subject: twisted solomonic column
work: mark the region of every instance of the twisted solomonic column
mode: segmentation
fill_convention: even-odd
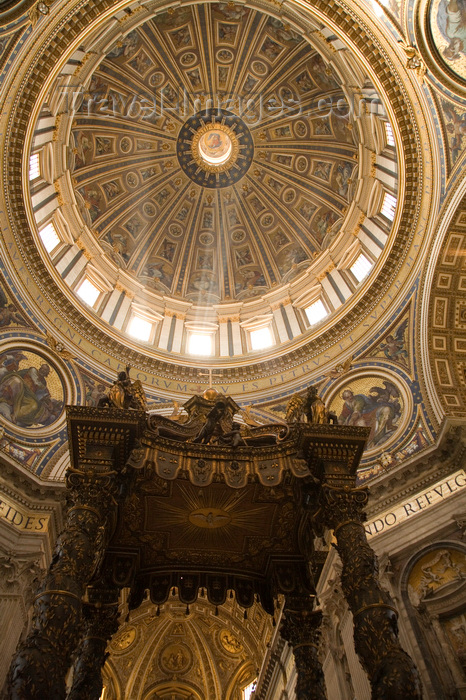
[[[318,655],[321,630],[322,612],[312,610],[313,600],[309,595],[287,595],[280,630],[281,637],[289,642],[293,649],[297,674],[296,691],[296,700],[327,700],[324,675]]]
[[[90,472],[71,470],[66,477],[70,502],[65,528],[58,540],[54,556],[46,576],[35,599],[32,629],[18,650],[10,668],[8,687],[8,700],[63,700],[66,694],[65,677],[70,666],[73,652],[81,635],[81,624],[82,598],[87,584],[95,572],[102,558],[117,505],[115,498],[119,485],[117,472]]]
[[[84,633],[77,654],[77,659],[74,667],[73,684],[66,700],[97,700],[101,697],[103,685],[102,680],[102,668],[108,655],[106,650],[108,642],[118,629],[118,604],[97,604],[92,605],[85,605],[83,610],[84,626]]]
[[[355,649],[371,683],[373,700],[421,700],[422,692],[418,672],[410,656],[401,648],[398,637],[397,614],[389,593],[382,589],[378,579],[378,567],[376,555],[368,544],[363,523],[365,519],[363,509],[368,499],[368,490],[346,487],[340,489],[324,484],[321,489],[319,518],[328,528],[333,528],[337,543],[336,547],[343,565],[341,580],[343,592],[353,615]]]

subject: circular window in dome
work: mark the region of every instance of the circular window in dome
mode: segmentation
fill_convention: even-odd
[[[177,155],[180,166],[188,177],[198,184],[208,188],[222,188],[233,184],[242,178],[247,172],[252,162],[254,151],[253,139],[249,129],[240,117],[228,111],[219,108],[199,112],[187,119],[180,132],[177,141]]]
[[[214,127],[201,136],[198,143],[199,155],[206,163],[215,166],[223,165],[229,158],[231,154],[233,146],[230,136],[226,133]]]

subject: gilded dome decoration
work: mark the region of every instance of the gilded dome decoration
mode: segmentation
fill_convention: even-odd
[[[99,25],[89,22],[73,43],[51,36],[50,50],[64,42],[52,72],[44,54],[42,81],[26,82],[6,135],[9,151],[35,164],[28,181],[12,178],[7,194],[11,233],[21,257],[31,248],[31,282],[56,308],[55,328],[61,329],[61,317],[73,317],[73,343],[89,349],[95,363],[85,371],[97,388],[129,363],[140,382],[171,399],[203,391],[210,385],[234,395],[249,394],[262,398],[299,389],[310,373],[314,378],[361,350],[366,324],[379,323],[404,288],[413,268],[402,262],[419,251],[417,218],[429,193],[421,186],[407,189],[405,173],[420,177],[418,112],[410,107],[398,69],[390,63],[390,77],[377,68],[381,45],[362,22],[355,34],[349,15],[325,19],[325,4],[300,14],[290,8],[280,14],[260,8],[209,3],[169,9],[146,7],[134,13],[130,8]],[[217,113],[219,108],[244,125],[241,129],[223,122],[227,160],[218,164],[205,161],[190,131],[188,162],[199,156],[202,180],[210,167],[214,178],[237,172],[243,159],[239,134],[251,134],[251,163],[234,184],[211,188],[193,181],[180,164],[177,152],[181,132],[194,116]],[[428,176],[432,161],[424,160],[422,174]]]
[[[347,93],[332,69],[308,42],[278,20],[248,8],[213,5],[188,7],[156,16],[115,44],[94,71],[72,123],[70,165],[76,185],[74,194],[85,224],[111,264],[128,272],[142,285],[159,292],[179,295],[190,300],[209,303],[258,296],[295,277],[335,241],[359,176],[357,139]],[[210,68],[218,60],[217,71]]]
[[[0,11],[2,202],[0,209],[0,501],[5,588],[21,584],[16,607],[9,609],[0,672],[2,679],[21,633],[37,571],[53,559],[55,535],[63,529],[62,488],[77,455],[89,464],[107,464],[135,436],[134,425],[157,427],[158,435],[132,445],[123,473],[136,469],[141,489],[125,499],[122,536],[127,537],[111,570],[122,587],[122,627],[109,646],[102,698],[237,699],[253,691],[258,699],[297,694],[294,655],[270,597],[260,606],[239,566],[264,574],[267,558],[275,562],[285,596],[296,568],[280,565],[296,514],[295,482],[319,467],[310,449],[293,457],[286,445],[287,406],[315,393],[336,424],[316,429],[367,432],[368,439],[358,467],[357,484],[371,489],[364,529],[379,557],[382,582],[398,599],[404,635],[419,667],[426,697],[436,697],[464,687],[463,620],[458,612],[464,591],[463,519],[466,389],[466,197],[466,52],[464,34],[466,0],[363,0],[230,3],[152,0],[7,0]],[[308,503],[296,533],[323,568],[315,587],[324,616],[321,653],[329,697],[367,695],[348,633],[348,609],[340,588],[341,561],[327,539],[310,536]],[[148,413],[104,407],[121,385],[143,387]],[[217,568],[229,557],[236,571],[234,581],[195,580],[199,553]],[[81,432],[67,433],[66,415],[86,415],[96,443],[82,451]],[[138,547],[144,552],[147,577],[129,598],[127,594]],[[202,427],[202,419],[227,400],[233,412]],[[189,564],[180,576],[166,579],[175,554]],[[326,474],[341,483],[334,444]],[[111,412],[115,417],[109,439],[95,428]],[[173,434],[182,436],[183,461],[169,446]],[[280,468],[277,453],[289,460],[289,471]],[[305,433],[310,426],[292,425],[289,431]],[[197,407],[199,423],[188,424]],[[236,494],[224,500],[223,486]]]
[[[270,341],[274,346],[305,334],[310,323],[304,309],[317,301],[327,317],[351,300],[361,280],[375,267],[389,237],[397,203],[397,162],[395,149],[388,144],[386,126],[390,124],[381,100],[363,67],[329,55],[326,43],[317,35],[313,44],[286,22],[252,8],[211,3],[162,12],[137,25],[127,21],[124,36],[107,35],[104,49],[91,53],[63,98],[69,107],[61,113],[56,139],[66,145],[66,163],[55,153],[48,159],[59,196],[59,206],[51,221],[58,239],[49,245],[38,243],[47,265],[53,264],[86,314],[90,309],[112,330],[170,352],[188,352],[193,332],[189,324],[207,323],[207,354],[230,356],[255,349],[252,332],[266,333],[276,308],[286,307],[283,332],[274,331]],[[83,251],[88,261],[76,276],[62,261],[64,243]],[[170,342],[169,319],[180,313],[186,323],[182,337]],[[44,228],[43,213],[36,204],[34,211],[40,239]],[[221,338],[225,322],[234,322],[227,346]],[[366,269],[355,277],[353,265],[362,259]],[[117,293],[124,293],[125,316],[119,311]],[[41,113],[52,109],[52,94]],[[386,155],[377,163],[377,154],[386,148]],[[253,312],[242,305],[254,302]],[[234,313],[230,303],[240,304]],[[368,232],[360,230],[366,220]],[[389,178],[379,170],[390,170]]]
[[[219,107],[215,110],[211,109],[197,114],[187,120],[180,131],[177,142],[177,155],[180,166],[186,175],[197,184],[207,188],[218,188],[230,186],[242,178],[247,172],[252,162],[254,147],[252,137],[245,123],[237,116]]]

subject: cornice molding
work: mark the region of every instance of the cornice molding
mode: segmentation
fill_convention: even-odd
[[[464,426],[464,421],[458,421],[446,419],[443,424],[437,445],[429,452],[405,461],[398,467],[378,478],[370,485],[370,493],[369,502],[366,508],[368,519],[373,519],[379,513],[394,507],[397,503],[413,496],[458,469],[464,466],[466,455],[466,432]]]

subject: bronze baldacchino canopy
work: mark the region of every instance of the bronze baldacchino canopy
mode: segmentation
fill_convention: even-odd
[[[67,416],[72,463],[67,475],[69,505],[66,526],[57,543],[55,554],[35,601],[33,628],[12,662],[8,687],[11,700],[99,699],[102,689],[101,668],[105,662],[107,642],[118,629],[118,602],[121,589],[130,588],[130,608],[139,606],[148,592],[154,604],[162,606],[173,592],[187,608],[204,595],[214,607],[222,606],[230,590],[245,611],[258,599],[266,612],[273,616],[278,595],[285,597],[280,633],[293,647],[297,671],[296,697],[300,700],[326,699],[324,676],[318,655],[321,616],[314,588],[327,554],[314,549],[314,538],[332,527],[343,566],[341,585],[354,618],[355,648],[372,684],[372,697],[381,700],[422,698],[417,670],[398,642],[397,614],[390,596],[378,583],[376,558],[367,542],[363,524],[367,490],[355,487],[355,473],[368,436],[368,428],[336,425],[312,386],[305,395],[291,398],[285,423],[252,427],[241,425],[233,420],[239,408],[233,399],[212,389],[185,402],[186,421],[148,414],[140,381],[131,382],[128,368],[118,378],[99,408],[69,407]],[[72,689],[66,694],[65,677],[75,657]]]

